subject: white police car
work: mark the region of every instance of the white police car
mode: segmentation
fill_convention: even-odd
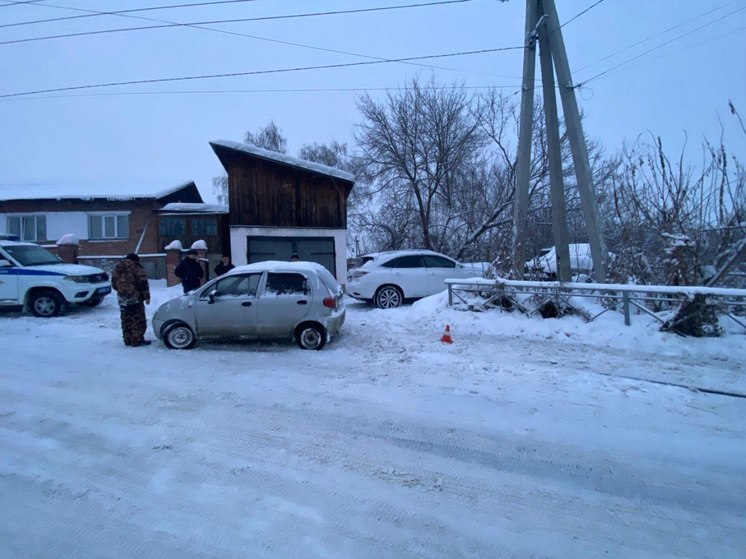
[[[101,269],[89,266],[63,263],[53,254],[37,244],[7,240],[0,240],[0,307],[24,306],[38,317],[49,317],[58,315],[63,312],[67,304],[82,304],[92,306],[98,305],[111,290],[108,274]]]

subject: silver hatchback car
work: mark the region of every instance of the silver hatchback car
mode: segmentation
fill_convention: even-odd
[[[155,335],[170,349],[190,349],[200,339],[294,339],[302,349],[320,350],[339,330],[345,319],[344,293],[341,286],[327,269],[317,263],[266,261],[236,268],[186,295],[170,300],[157,309],[152,320]]]

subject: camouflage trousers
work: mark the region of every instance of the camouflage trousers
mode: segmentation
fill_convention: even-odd
[[[124,343],[126,346],[134,346],[142,344],[147,327],[144,304],[141,302],[133,305],[120,306],[120,311],[121,325]]]

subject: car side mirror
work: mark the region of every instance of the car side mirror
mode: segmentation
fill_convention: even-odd
[[[12,263],[6,259],[0,258],[0,268],[6,268],[13,267]]]
[[[209,292],[208,297],[208,304],[213,304],[217,295],[217,290],[213,290]]]

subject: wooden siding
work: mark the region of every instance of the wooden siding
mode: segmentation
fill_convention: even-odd
[[[253,158],[240,156],[231,159],[227,167],[229,178],[230,222],[232,226],[256,226],[322,228],[346,228],[346,200],[352,185],[334,177],[323,176],[307,171]]]

